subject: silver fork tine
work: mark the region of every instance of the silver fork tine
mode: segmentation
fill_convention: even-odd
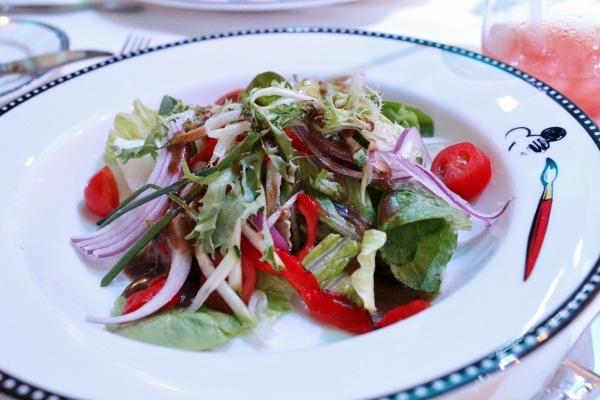
[[[150,46],[151,39],[142,35],[130,33],[127,37],[121,49],[120,54],[122,55],[124,54],[137,52],[146,48]]]

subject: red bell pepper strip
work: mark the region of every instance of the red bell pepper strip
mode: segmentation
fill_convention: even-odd
[[[290,139],[292,143],[292,147],[297,150],[304,153],[309,155],[313,155],[313,153],[308,146],[306,146],[302,140],[297,136],[293,130],[288,128],[283,129],[285,133]]]
[[[419,299],[414,299],[410,303],[396,307],[392,309],[385,313],[381,320],[378,321],[375,325],[376,328],[381,328],[392,324],[407,318],[429,307],[430,307],[430,303],[426,301]]]
[[[256,270],[275,275],[279,275],[279,271],[275,270],[269,262],[261,260],[262,256],[261,252],[244,236],[242,235],[240,246],[242,257],[250,261]]]
[[[151,280],[147,287],[131,294],[125,301],[122,312],[122,314],[127,314],[136,310],[149,301],[157,294],[164,285],[167,278],[166,275],[161,275]],[[181,292],[178,292],[170,301],[161,308],[161,310],[172,308],[176,306],[179,302],[181,297]]]
[[[256,269],[250,257],[242,257],[241,261],[242,275],[242,286],[239,295],[242,301],[246,304],[248,304],[256,285]],[[205,304],[217,311],[229,314],[234,314],[232,309],[217,291],[213,291],[206,300]],[[218,253],[216,259],[214,262],[216,266],[223,257]],[[202,275],[200,282],[203,285],[207,278]]]
[[[308,308],[316,317],[322,321],[335,326],[346,331],[357,334],[365,333],[373,330],[373,324],[369,312],[351,301],[344,295],[327,291],[321,289],[317,280],[312,273],[304,269],[298,258],[281,249],[276,249],[276,252],[285,266],[281,271],[282,276],[294,287]]]
[[[308,252],[314,247],[317,236],[317,230],[321,209],[317,201],[310,196],[304,193],[300,193],[297,197],[296,202],[296,207],[304,217],[306,221],[307,238],[302,248],[296,253],[296,257],[301,260],[305,257]]]
[[[208,161],[212,155],[216,146],[217,142],[217,138],[208,137],[205,147],[199,152],[190,159],[189,164],[191,166],[193,166],[199,162],[204,161]]]
[[[262,255],[258,249],[252,245],[247,238],[242,237],[241,246],[242,257],[250,261],[257,270],[276,275],[282,275],[300,296],[312,314],[322,321],[352,333],[360,334],[384,327],[409,317],[429,307],[430,303],[417,299],[408,304],[397,307],[387,312],[375,325],[368,311],[348,299],[346,295],[321,289],[316,277],[309,271],[307,271],[297,257],[282,249],[275,250],[284,265],[283,269],[279,271],[275,270],[269,262],[260,260]]]

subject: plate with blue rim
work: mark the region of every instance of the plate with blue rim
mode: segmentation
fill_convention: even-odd
[[[358,30],[325,28],[273,28],[202,36],[153,47],[136,54],[111,58],[67,75],[0,107],[0,132],[5,132],[0,167],[5,171],[0,232],[4,264],[0,288],[0,315],[3,325],[0,343],[0,392],[19,398],[35,398],[41,394],[78,399],[114,397],[156,399],[236,398],[291,399],[321,398],[336,399],[424,399],[450,393],[492,374],[502,374],[521,359],[541,349],[579,315],[599,289],[600,217],[595,199],[596,173],[600,168],[600,144],[598,126],[574,104],[547,84],[504,64],[471,51],[411,37]],[[166,94],[197,104],[207,104],[234,88],[243,87],[255,75],[270,69],[290,78],[296,76],[324,79],[363,69],[368,83],[389,98],[403,101],[426,111],[435,120],[435,134],[452,142],[473,141],[489,155],[495,168],[489,188],[472,206],[489,213],[510,199],[509,207],[492,227],[461,242],[445,273],[441,292],[429,309],[391,326],[358,336],[340,333],[293,314],[276,323],[271,339],[259,341],[247,337],[209,353],[177,350],[126,339],[86,321],[86,316],[107,314],[121,288],[99,287],[102,271],[85,263],[69,244],[69,238],[85,229],[81,217],[81,192],[87,178],[99,167],[106,137],[116,114],[130,111],[135,99],[155,108]],[[529,236],[536,226],[536,211],[547,197],[550,185],[552,205],[533,268],[527,267],[532,251]],[[239,60],[245,50],[268,51],[270,55]],[[44,109],[45,119],[30,118]],[[81,102],[80,93],[95,93]],[[200,55],[211,62],[192,62]]]

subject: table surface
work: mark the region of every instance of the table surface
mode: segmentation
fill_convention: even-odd
[[[92,49],[105,50],[118,53],[130,32],[150,36],[152,46],[183,39],[187,37],[258,28],[301,26],[353,28],[406,35],[453,45],[475,51],[480,51],[480,33],[484,0],[363,0],[328,6],[261,12],[230,12],[181,9],[148,4],[140,13],[106,13],[87,11],[47,15],[13,15],[17,17],[45,22],[59,27],[68,35],[71,49]],[[600,310],[600,299],[595,299],[576,319],[573,323],[540,349],[512,366],[448,395],[442,396],[443,399],[527,399],[538,390],[586,326]],[[58,69],[48,74],[35,84],[40,84],[86,66],[86,62],[78,62]],[[0,106],[9,102],[24,92],[33,89],[29,87],[0,99]],[[15,0],[24,3],[33,1]]]
[[[140,13],[103,13],[91,11],[82,11],[62,14],[34,15],[15,14],[14,17],[31,19],[48,23],[60,28],[68,35],[71,49],[97,49],[118,53],[130,32],[150,36],[152,46],[170,42],[188,37],[249,29],[298,26],[310,26],[344,28],[357,28],[406,35],[454,45],[477,51],[480,47],[480,29],[483,0],[462,0],[449,2],[442,0],[362,0],[337,5],[262,12],[227,12],[181,9],[149,5]],[[55,70],[43,77],[39,84],[84,67],[86,62],[78,62]],[[0,98],[0,106],[32,88],[28,88]],[[47,2],[50,0],[12,0],[11,3]],[[66,2],[69,0],[55,0],[55,2]],[[97,58],[89,62],[98,62]]]

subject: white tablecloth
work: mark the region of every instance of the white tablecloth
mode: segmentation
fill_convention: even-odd
[[[88,11],[49,15],[15,15],[15,17],[27,18],[52,24],[62,29],[69,36],[71,49],[96,49],[119,52],[127,36],[133,32],[150,36],[152,46],[182,39],[186,37],[249,29],[271,27],[306,26],[356,28],[407,35],[454,45],[476,51],[480,50],[480,30],[482,19],[483,0],[364,0],[357,2],[321,7],[269,12],[224,12],[169,8],[149,4],[143,12],[130,14],[100,13]],[[542,384],[562,358],[584,327],[600,309],[600,299],[597,299],[565,330],[540,349],[507,369],[443,397],[445,399],[528,399]],[[58,69],[47,75],[38,84],[83,67],[86,62],[81,62]],[[19,95],[22,91],[0,99],[0,106]]]

